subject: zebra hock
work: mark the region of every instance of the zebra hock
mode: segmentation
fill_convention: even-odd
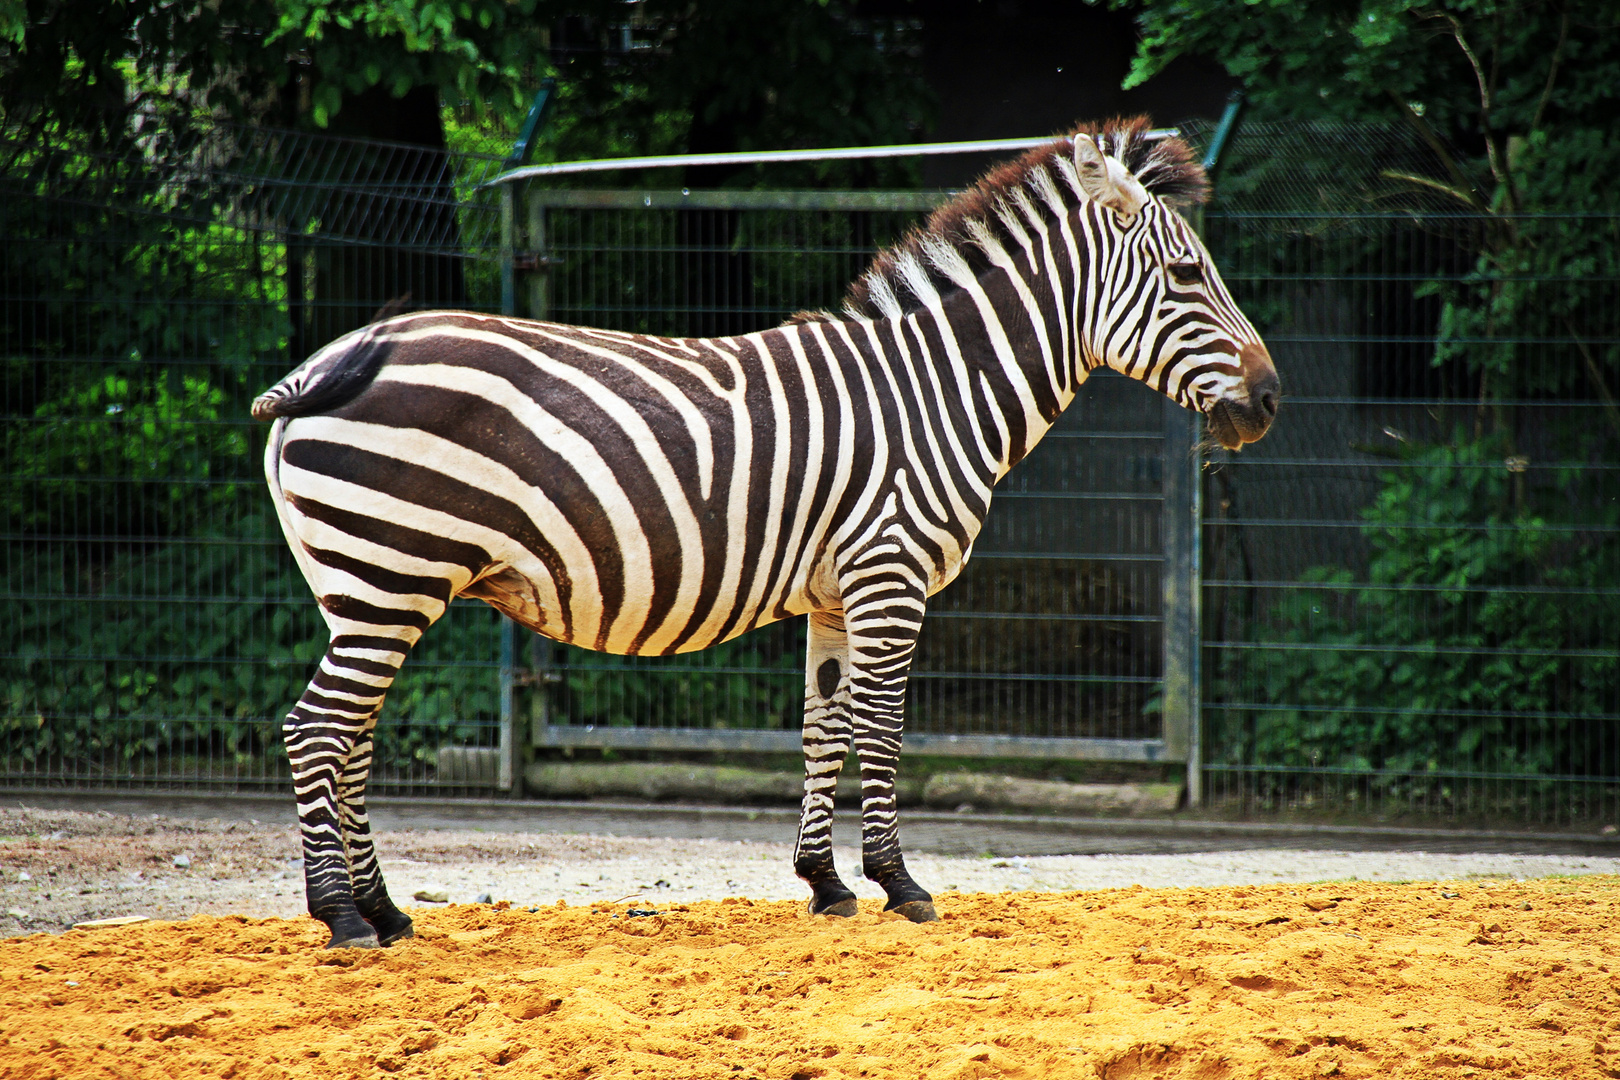
[[[481,599],[542,636],[610,653],[659,655],[698,650],[795,614],[809,616],[803,741],[806,779],[793,868],[809,887],[812,913],[850,916],[857,900],[833,867],[831,833],[836,777],[852,748],[859,761],[863,873],[886,891],[887,907],[919,922],[936,918],[932,897],[907,874],[897,830],[895,785],[908,673],[928,598],[960,573],[988,511],[994,484],[1034,447],[1095,368],[1117,370],[1206,415],[1212,437],[1233,450],[1264,435],[1278,407],[1279,383],[1265,348],[1176,208],[1205,198],[1206,179],[1181,140],[1151,138],[1141,119],[1079,129],[994,170],[873,262],[837,312],[803,312],[784,325],[733,338],[671,339],[460,312],[428,312],[389,318],[333,342],[254,402],[254,416],[273,421],[265,476],[288,541],[330,627],[330,645],[284,727],[301,825],[309,912],[331,927],[331,947],[383,945],[411,934],[411,921],[388,897],[369,832],[364,798],[379,708],[409,650],[458,596]]]

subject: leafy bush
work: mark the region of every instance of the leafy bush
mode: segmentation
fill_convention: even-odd
[[[11,598],[0,629],[0,723],[0,760],[20,769],[91,767],[115,773],[149,773],[155,758],[191,753],[226,761],[249,773],[261,773],[280,760],[281,720],[302,692],[326,644],[327,631],[260,492],[254,493],[258,507],[230,520],[227,528],[166,545],[130,544],[108,558],[86,559],[71,545],[51,545],[13,554],[3,587]],[[377,756],[383,766],[418,767],[442,744],[472,740],[498,718],[498,620],[483,604],[459,606],[414,653],[388,698]]]
[[[1412,448],[1400,467],[1386,472],[1362,530],[1371,548],[1366,584],[1356,584],[1344,569],[1319,567],[1305,575],[1310,588],[1286,590],[1256,634],[1270,648],[1227,680],[1226,696],[1262,704],[1242,730],[1217,734],[1231,760],[1271,766],[1333,766],[1355,772],[1382,772],[1389,784],[1406,775],[1460,770],[1527,775],[1613,774],[1612,743],[1594,738],[1586,717],[1613,712],[1620,659],[1616,651],[1612,592],[1620,551],[1612,536],[1561,528],[1516,500],[1515,475],[1504,463],[1502,439],[1464,440],[1460,435],[1452,444]],[[1571,499],[1568,486],[1553,494]]]

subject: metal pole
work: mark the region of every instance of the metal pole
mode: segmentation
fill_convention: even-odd
[[[498,791],[510,792],[514,789],[516,747],[514,710],[516,625],[502,615],[499,655],[500,712],[499,716],[497,782]],[[500,244],[501,274],[501,312],[506,315],[516,315],[516,271],[514,260],[517,245],[515,205],[516,192],[514,185],[505,185],[501,190],[501,240]]]
[[[499,656],[500,686],[500,711],[497,786],[500,791],[511,792],[514,787],[516,747],[514,711],[516,627],[512,620],[502,616]]]
[[[542,321],[549,320],[551,312],[551,281],[550,274],[553,262],[548,250],[547,206],[544,200],[537,197],[538,192],[529,192],[527,202],[528,240],[533,266],[529,279],[528,317]]]
[[[554,99],[556,87],[556,78],[548,76],[542,80],[529,109],[518,137],[504,164],[505,169],[521,167],[531,151],[535,138],[543,127],[549,107]]]
[[[1033,148],[1053,142],[1062,136],[1050,135],[1042,137],[867,147],[855,147],[650,156],[587,160],[520,167],[505,172],[481,186],[549,176],[628,169],[645,169],[713,165],[786,163],[790,162],[908,157],[1008,151]],[[1149,130],[1145,138],[1158,139],[1179,136],[1179,128]]]
[[[1188,807],[1199,807],[1203,801],[1201,726],[1201,541],[1202,455],[1198,448],[1200,421],[1199,416],[1167,400],[1165,404],[1165,457],[1163,517],[1164,570],[1163,585],[1164,635],[1164,736],[1170,758],[1185,761]],[[1212,175],[1238,124],[1244,98],[1240,89],[1232,93],[1201,164]],[[1196,207],[1190,216],[1194,229],[1203,234],[1203,207]]]
[[[516,192],[513,185],[504,185],[500,193],[500,244],[499,251],[501,283],[501,313],[505,315],[516,315],[515,299],[516,274],[515,258],[516,250],[516,223],[515,206]]]
[[[525,184],[527,254],[524,261],[528,269],[527,317],[541,321],[549,320],[551,313],[551,272],[555,262],[549,252],[549,237],[545,191]],[[556,648],[550,640],[535,635],[531,642],[528,681],[531,688],[530,715],[530,748],[542,745],[552,723],[550,704],[551,687],[562,681],[556,670]]]
[[[1206,173],[1213,173],[1218,165],[1226,144],[1235,130],[1244,102],[1244,92],[1240,89],[1234,89],[1229,95],[1222,116],[1212,137],[1201,164]]]
[[[1164,469],[1162,513],[1163,571],[1163,725],[1168,759],[1185,762],[1189,806],[1198,806],[1202,799],[1200,716],[1200,612],[1201,560],[1199,526],[1201,511],[1201,456],[1198,451],[1199,416],[1167,399],[1164,404]]]

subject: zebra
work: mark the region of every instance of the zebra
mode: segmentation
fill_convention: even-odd
[[[1078,128],[993,170],[889,249],[850,287],[841,311],[803,312],[773,329],[718,339],[665,338],[466,312],[425,312],[392,317],[335,340],[253,402],[253,416],[272,421],[264,471],[284,534],[330,628],[330,645],[283,727],[300,819],[309,912],[331,928],[330,947],[386,945],[412,934],[412,921],[387,896],[364,805],[378,710],[408,651],[457,596],[479,598],[543,637],[617,654],[665,655],[702,649],[777,620],[807,614],[803,797],[793,867],[809,887],[811,913],[853,916],[857,900],[833,867],[831,831],[835,779],[852,747],[860,768],[863,873],[886,891],[886,908],[919,922],[937,918],[932,896],[907,873],[897,830],[895,780],[908,672],[928,598],[960,574],[991,503],[992,486],[1035,446],[1092,371],[1106,365],[1206,415],[1212,438],[1232,450],[1262,437],[1278,409],[1279,382],[1267,351],[1178,210],[1207,197],[1207,179],[1180,138],[1155,138],[1142,117]]]

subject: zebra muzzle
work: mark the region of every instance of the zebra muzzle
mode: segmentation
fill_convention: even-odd
[[[1226,449],[1235,450],[1264,436],[1276,415],[1280,401],[1280,381],[1266,349],[1262,344],[1253,343],[1244,347],[1240,355],[1244,391],[1241,396],[1220,399],[1211,404],[1207,411],[1211,435]]]

